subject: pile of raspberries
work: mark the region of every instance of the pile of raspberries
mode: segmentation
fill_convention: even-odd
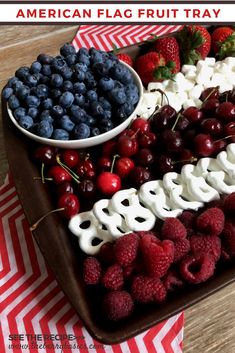
[[[210,204],[205,208],[196,212],[184,211],[179,218],[166,218],[158,231],[141,231],[124,235],[112,243],[105,243],[96,257],[88,257],[84,260],[83,271],[83,277],[86,284],[90,286],[98,285],[102,287],[105,293],[103,298],[102,311],[108,320],[117,321],[130,316],[136,303],[148,303],[152,302],[161,303],[166,301],[167,294],[186,285],[186,283],[197,284],[204,282],[213,276],[218,261],[232,261],[235,256],[235,192]]]

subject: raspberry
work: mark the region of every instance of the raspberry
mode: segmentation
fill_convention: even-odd
[[[106,316],[109,320],[116,321],[123,319],[129,316],[132,312],[134,308],[134,304],[131,296],[128,292],[124,291],[113,291],[106,294],[103,301],[103,310]]]
[[[234,192],[229,195],[225,197],[224,202],[224,209],[225,213],[232,216],[233,215],[234,217],[235,213],[235,192]]]
[[[190,211],[183,211],[181,215],[178,218],[184,225],[187,229],[188,228],[192,229],[194,226],[195,217],[195,213],[194,213]]]
[[[224,249],[227,253],[227,254],[231,256],[235,256],[235,226],[231,221],[227,220],[226,219],[224,229],[222,233],[222,242]]]
[[[212,256],[208,254],[200,254],[198,255],[188,255],[185,259],[184,258],[180,264],[180,272],[183,278],[187,281],[191,283],[196,284],[203,282],[210,278],[214,273],[215,267],[215,262]]]
[[[90,284],[95,284],[99,283],[101,275],[101,266],[99,261],[94,257],[88,257],[84,260],[83,267],[83,274],[84,282],[89,285]]]
[[[147,235],[148,236],[152,238],[154,240],[152,241],[160,242],[159,238],[158,237],[156,232],[152,231],[137,231],[139,232],[135,232],[138,234],[139,238],[142,238]]]
[[[156,243],[152,238],[146,235],[140,240],[140,248],[142,252],[144,260],[146,270],[150,276],[155,277],[161,278],[167,271],[173,261],[174,257],[174,245],[172,241],[168,240],[164,240],[161,242]]]
[[[133,299],[142,303],[147,303],[155,301],[158,302],[162,302],[165,300],[166,296],[166,290],[160,279],[143,276],[136,276],[133,281],[132,283],[131,292]]]
[[[114,246],[114,251],[115,257],[118,263],[122,266],[126,266],[131,264],[135,259],[137,255],[138,250],[139,238],[137,234],[135,233],[132,233],[124,235],[123,236],[116,240],[116,242]]]
[[[133,62],[132,58],[128,55],[123,53],[122,53],[115,55],[119,58],[118,59],[124,62],[133,67]]]
[[[221,241],[219,237],[212,235],[203,235],[197,234],[199,235],[192,235],[190,239],[191,251],[192,249],[193,254],[210,254],[213,258],[215,262],[218,261],[221,255]]]
[[[169,217],[170,218],[166,218],[162,227],[161,232],[162,237],[165,239],[175,240],[185,238],[187,235],[187,231],[185,227],[182,222],[178,219],[177,218]]]
[[[184,238],[183,239],[179,239],[175,241],[174,242],[175,251],[174,252],[174,262],[178,262],[180,260],[189,253],[190,249],[190,243],[188,239]]]
[[[101,262],[103,262],[109,264],[113,264],[114,262],[114,258],[113,243],[109,242],[105,243],[104,243],[101,247],[98,255]]]
[[[184,286],[184,282],[183,281],[180,277],[176,270],[172,269],[173,270],[169,270],[167,274],[165,275],[163,279],[163,283],[167,291],[174,291],[178,288],[180,288]]]
[[[197,217],[196,224],[197,229],[201,232],[206,234],[213,235],[218,235],[223,231],[224,225],[224,221],[225,219],[224,214],[222,210],[216,207],[212,208],[210,208],[206,210],[201,214]]]
[[[108,268],[104,274],[102,279],[102,283],[106,289],[113,290],[120,290],[122,287],[124,283],[123,272],[121,266],[117,264],[114,264]]]

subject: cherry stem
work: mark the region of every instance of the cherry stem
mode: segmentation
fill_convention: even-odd
[[[50,178],[44,177],[44,182],[47,181],[53,181],[53,178]],[[42,180],[42,177],[33,177],[34,180]]]
[[[212,90],[205,99],[204,102],[208,100],[213,93],[217,91],[216,90],[220,89],[219,88],[219,86],[217,86],[213,89]]]
[[[163,104],[163,97],[164,95],[167,101],[167,105],[169,105],[169,101],[168,97],[166,93],[160,89],[156,89],[156,91],[160,92],[162,96],[161,99],[161,107]]]
[[[148,120],[150,120],[155,114],[155,112],[156,114],[159,109],[159,106],[157,105],[154,110],[152,114],[149,116]]]
[[[57,154],[56,159],[57,163],[70,174],[71,177],[78,183],[80,183],[79,178],[79,176],[72,170],[66,165],[65,164],[61,162],[59,154],[58,156]]]
[[[191,162],[192,163],[197,161],[198,159],[195,157],[193,157],[187,160],[172,161],[172,165],[179,164],[180,163]]]
[[[65,208],[60,208],[58,209],[52,210],[48,212],[39,219],[37,220],[39,221],[35,222],[31,227],[30,225],[30,231],[32,231],[36,229],[41,222],[42,221],[49,215],[56,212],[60,212],[65,210]]]
[[[171,129],[171,131],[175,131],[174,130],[179,120],[182,116],[181,114],[182,110],[180,110],[177,115],[176,118],[176,119]]]
[[[114,166],[116,159],[120,157],[117,153],[116,155],[114,155],[111,167],[110,171],[112,174],[114,167]]]
[[[222,141],[226,139],[228,139],[232,137],[235,137],[235,135],[229,135],[225,137],[214,141],[214,143]]]
[[[41,177],[42,183],[45,183],[44,171],[45,165],[43,162],[41,165]]]

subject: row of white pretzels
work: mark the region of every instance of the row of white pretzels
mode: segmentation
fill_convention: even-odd
[[[154,227],[157,218],[164,219],[168,217],[177,217],[186,209],[193,210],[197,210],[206,203],[220,198],[220,194],[229,194],[235,191],[235,142],[228,145],[226,150],[219,153],[216,158],[201,158],[196,165],[188,164],[183,166],[180,174],[174,172],[166,173],[162,180],[155,180],[144,183],[138,191],[133,188],[119,191],[113,195],[112,199],[102,199],[95,203],[92,210],[75,215],[69,222],[69,228],[72,233],[78,237],[80,248],[86,253],[92,255],[97,253],[104,242],[111,241],[120,236],[131,231],[150,230]],[[99,243],[93,243],[95,239],[99,239]]]

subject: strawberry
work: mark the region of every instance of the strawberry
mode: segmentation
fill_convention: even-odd
[[[172,68],[172,73],[176,73],[180,71],[180,59],[179,46],[177,41],[176,38],[172,37],[164,37],[157,39],[154,43],[151,49],[151,51],[155,51],[158,53],[162,54],[166,61],[167,62],[171,61],[175,64],[173,70]]]
[[[212,45],[212,49],[215,55],[216,55],[221,59],[222,59],[227,56],[234,56],[235,52],[235,34],[232,28],[228,27],[218,27],[213,31],[211,35]]]
[[[206,28],[199,25],[188,25],[183,27],[183,29],[179,33],[177,38],[180,45],[181,52],[182,64],[195,64],[198,60],[202,60],[206,58],[210,51],[211,45],[211,37],[209,33]]]
[[[130,66],[133,67],[133,60],[128,54],[120,53],[121,54],[116,54],[117,58],[122,61],[126,63]]]
[[[141,56],[137,58],[135,65],[136,70],[140,77],[143,83],[147,85],[150,82],[154,82],[158,81],[159,82],[165,79],[169,79],[173,78],[173,75],[171,71],[174,65],[172,62],[166,63],[166,61],[162,54],[154,52],[148,52],[148,53]]]

